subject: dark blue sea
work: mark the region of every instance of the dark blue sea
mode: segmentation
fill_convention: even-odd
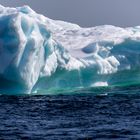
[[[133,87],[118,88],[104,89],[89,89],[67,94],[49,95],[16,96],[0,95],[0,140],[63,140],[94,140],[98,139],[105,140],[111,139],[126,140],[130,139],[135,140],[140,139],[140,88],[138,85]]]

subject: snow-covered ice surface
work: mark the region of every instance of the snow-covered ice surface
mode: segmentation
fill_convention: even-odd
[[[28,93],[37,92],[41,90],[46,90],[50,91],[56,89],[65,89],[102,86],[119,86],[135,84],[139,84],[140,82],[140,28],[139,26],[130,28],[122,28],[109,25],[100,26],[88,28],[83,28],[75,24],[53,20],[38,14],[29,7],[27,6],[12,8],[0,6],[0,93]]]

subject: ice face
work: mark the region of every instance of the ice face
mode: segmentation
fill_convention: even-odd
[[[140,27],[127,28],[123,28],[107,25],[89,28],[82,28],[78,25],[61,21],[56,21],[38,14],[29,7],[27,6],[12,8],[0,6],[0,89],[2,92],[8,92],[12,93],[16,92],[29,93],[36,90],[41,89],[61,88],[84,87],[98,86],[119,85],[126,82],[131,83],[135,83],[140,82],[139,78],[140,58]],[[131,77],[128,75],[133,72]],[[118,77],[125,77],[121,79]]]
[[[20,89],[24,90],[24,92],[29,92],[31,91],[33,87],[41,76],[51,76],[52,73],[55,72],[56,68],[65,65],[65,61],[69,61],[70,60],[70,56],[66,53],[64,57],[65,50],[57,43],[53,40],[50,32],[47,28],[47,24],[44,23],[36,13],[27,6],[26,6],[19,8],[5,8],[1,6],[0,25],[0,69],[1,81],[6,80],[5,84],[8,83],[16,83],[15,86],[16,84],[15,90]],[[0,87],[3,88],[3,85]],[[13,85],[11,88],[12,88],[13,91]],[[19,85],[18,89],[17,85]]]
[[[43,63],[44,55],[44,51],[43,46],[44,40],[48,40],[47,36],[42,35],[37,22],[31,17],[27,15],[28,7],[25,13],[25,9],[21,8],[21,12],[15,9],[11,9],[7,8],[9,9],[4,9],[4,14],[1,14],[0,19],[0,23],[1,29],[0,34],[1,32],[0,43],[1,50],[0,55],[0,73],[2,77],[12,82],[13,81],[18,83],[25,87],[28,91],[33,86],[38,79],[40,72],[40,70],[44,62]],[[5,11],[7,10],[8,12]]]

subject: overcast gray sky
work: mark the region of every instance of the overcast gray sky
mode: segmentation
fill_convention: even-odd
[[[140,25],[140,0],[0,0],[0,4],[1,4],[5,6],[12,6],[16,7],[17,6],[28,5],[37,12],[49,17],[49,18],[62,20],[71,22],[76,23],[80,25],[85,27],[101,25],[108,24],[124,27]]]

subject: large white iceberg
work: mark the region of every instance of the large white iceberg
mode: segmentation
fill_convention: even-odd
[[[53,20],[38,14],[29,7],[27,6],[12,8],[0,6],[0,92],[11,93],[17,92],[24,93],[30,93],[42,89],[52,89],[82,87],[117,85],[139,83],[140,81],[140,27],[127,28],[123,28],[107,25],[89,28],[82,28],[78,25],[60,21]]]

